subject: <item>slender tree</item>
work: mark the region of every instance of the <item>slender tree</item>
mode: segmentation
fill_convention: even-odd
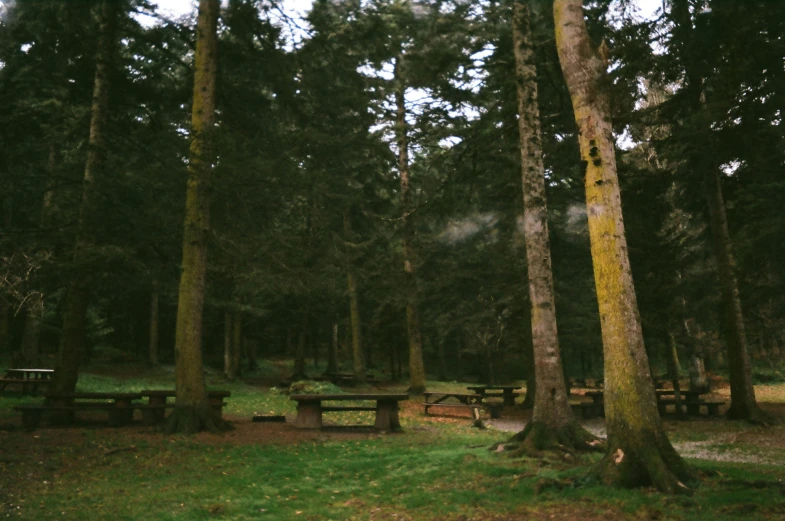
[[[406,279],[406,313],[408,330],[410,379],[409,392],[419,395],[426,390],[425,370],[422,349],[422,337],[418,298],[418,289],[414,240],[415,230],[411,204],[411,192],[405,98],[406,85],[403,67],[404,57],[400,52],[395,61],[395,77],[396,131],[401,194],[404,271]]]
[[[211,139],[215,120],[215,94],[217,55],[217,39],[216,28],[220,5],[219,0],[200,0],[198,11],[191,129],[192,133],[188,171],[182,255],[182,268],[179,291],[175,344],[176,364],[176,408],[167,420],[166,431],[170,433],[194,433],[204,429],[215,431],[227,428],[228,424],[213,414],[207,398],[202,351],[202,317],[205,294],[205,276],[207,265],[207,239],[209,228],[209,185],[212,167]]]
[[[550,249],[540,119],[538,100],[537,74],[531,36],[530,8],[527,0],[517,0],[513,7],[513,41],[517,90],[524,213],[523,219],[531,309],[531,326],[536,389],[532,417],[525,429],[514,438],[523,441],[521,449],[528,454],[534,454],[543,449],[558,447],[592,449],[598,445],[595,437],[585,430],[575,421],[568,401],[558,339]]]
[[[88,282],[83,265],[86,260],[87,252],[95,243],[93,223],[96,218],[96,180],[102,173],[106,156],[106,135],[109,118],[110,73],[116,44],[115,37],[121,3],[113,0],[106,0],[101,4],[100,29],[94,83],[87,157],[84,171],[74,253],[75,272],[68,284],[64,307],[62,335],[54,374],[52,378],[52,390],[61,393],[74,391],[78,380],[79,368],[86,338],[86,317],[89,295]]]
[[[582,0],[554,0],[556,41],[561,67],[569,90],[579,134],[580,155],[585,171],[586,202],[595,282],[600,314],[604,353],[606,423],[608,432],[607,453],[593,471],[603,481],[612,485],[626,487],[652,485],[663,491],[674,492],[687,489],[683,482],[691,477],[688,467],[672,446],[664,432],[658,412],[646,354],[630,266],[623,221],[607,86],[607,55],[592,46],[584,19]]]
[[[352,227],[350,210],[348,208],[344,214],[344,233],[346,237],[347,271],[347,283],[350,312],[350,317],[352,341],[352,364],[354,379],[360,382],[365,381],[365,358],[363,349],[362,332],[359,298],[357,284],[357,276],[351,249],[352,238]]]

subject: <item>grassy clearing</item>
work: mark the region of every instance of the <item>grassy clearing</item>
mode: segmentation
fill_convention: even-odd
[[[784,427],[765,430],[721,420],[665,423],[674,442],[708,447],[717,454],[751,455],[756,463],[690,460],[703,479],[691,497],[667,497],[650,490],[612,490],[583,481],[586,469],[596,457],[584,459],[579,466],[533,460],[512,460],[487,448],[507,437],[506,432],[471,429],[469,419],[426,419],[418,406],[408,404],[401,415],[405,433],[393,435],[351,431],[301,432],[286,424],[250,424],[252,414],[292,414],[295,406],[284,394],[241,383],[228,384],[216,376],[209,379],[210,387],[232,390],[227,415],[236,417],[237,430],[229,434],[164,437],[153,429],[139,426],[118,429],[90,426],[75,428],[0,431],[0,516],[17,519],[205,520],[209,519],[330,520],[522,520],[526,519],[637,520],[779,520],[785,516],[785,460],[780,443]],[[85,390],[119,390],[168,387],[169,375],[161,370],[128,379],[94,374],[81,378],[79,387]],[[28,399],[2,397],[0,401],[0,418],[17,421],[10,406]],[[360,413],[334,418],[346,423],[371,423],[371,416]],[[457,390],[465,384],[431,384],[432,389]]]

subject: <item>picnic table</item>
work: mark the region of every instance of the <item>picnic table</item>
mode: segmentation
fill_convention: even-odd
[[[45,403],[38,405],[21,405],[13,408],[22,412],[24,427],[31,428],[37,427],[44,413],[53,413],[64,423],[69,424],[73,422],[76,412],[83,411],[100,411],[107,412],[109,424],[113,426],[122,426],[131,422],[133,415],[134,406],[133,401],[141,399],[141,393],[111,392],[75,392],[71,393],[50,393],[46,395]]]
[[[718,414],[720,406],[725,403],[720,401],[702,399],[702,395],[709,394],[705,391],[695,391],[685,390],[680,392],[681,403],[686,406],[687,412],[690,415],[696,416],[700,414],[700,408],[705,406],[709,415],[714,415]],[[657,406],[661,415],[665,414],[668,405],[676,405],[675,394],[675,390],[671,389],[656,389],[655,393],[657,400]],[[600,390],[596,391],[586,391],[585,396],[591,397],[595,405],[602,408],[604,416],[604,392]]]
[[[479,395],[483,400],[487,397],[502,397],[504,406],[512,406],[515,404],[514,399],[515,401],[514,391],[522,388],[517,385],[478,385],[476,386],[467,386],[467,389],[474,392]],[[502,391],[500,392],[488,392],[490,391]]]
[[[173,402],[168,402],[168,398],[176,398],[176,390],[144,390],[140,392],[141,396],[147,398],[147,404],[134,406],[138,409],[142,411],[142,420],[144,424],[162,423],[165,418],[165,411],[170,408],[174,408],[176,404]],[[231,391],[221,390],[208,390],[207,393],[209,403],[215,413],[220,417],[222,414],[222,409],[225,404],[224,399],[231,395]]]
[[[47,386],[51,380],[51,375],[55,372],[51,369],[35,368],[8,368],[4,377],[0,378],[0,390],[4,390],[8,385],[19,385],[22,394],[36,394],[39,388]]]
[[[378,430],[385,430],[389,431],[400,430],[400,424],[398,414],[399,402],[409,398],[407,394],[393,394],[365,393],[363,394],[299,394],[290,396],[291,400],[297,401],[297,416],[295,424],[297,428],[307,428],[318,429],[322,428],[322,412],[359,411],[376,411],[374,427]],[[333,402],[336,401],[352,401],[375,402],[375,405],[323,405],[322,402]]]
[[[456,407],[468,409],[472,412],[475,420],[479,420],[478,408],[487,408],[492,418],[497,418],[501,416],[501,405],[490,403],[483,404],[482,395],[475,393],[441,392],[424,392],[424,413],[428,416],[430,407]],[[447,400],[457,400],[458,404],[455,401],[447,402]]]

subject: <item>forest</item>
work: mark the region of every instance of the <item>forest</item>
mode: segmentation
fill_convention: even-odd
[[[523,383],[533,420],[513,438],[518,452],[530,455],[545,450],[593,451],[598,438],[578,425],[569,409],[570,388],[603,380],[608,438],[595,471],[605,483],[678,492],[694,476],[667,438],[656,407],[653,380],[669,381],[677,392],[706,389],[720,379],[730,386],[726,417],[764,427],[781,421],[758,405],[753,384],[785,382],[785,179],[785,126],[785,1],[663,0],[652,16],[642,17],[636,0],[315,0],[303,19],[291,17],[277,0],[200,0],[186,16],[171,19],[150,0],[4,0],[0,6],[0,366],[55,368],[51,387],[62,394],[76,390],[82,370],[107,361],[117,368],[173,366],[178,403],[165,428],[177,434],[229,428],[207,408],[205,370],[216,371],[228,383],[256,378],[277,361],[286,360],[293,381],[345,370],[362,382],[370,372],[418,397],[436,382]]]

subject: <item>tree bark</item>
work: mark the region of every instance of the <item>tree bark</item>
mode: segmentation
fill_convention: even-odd
[[[554,11],[557,49],[562,70],[569,90],[579,134],[580,156],[585,169],[585,184],[590,241],[604,350],[605,408],[608,437],[606,456],[595,466],[593,473],[607,484],[625,487],[652,485],[665,492],[676,492],[687,489],[683,482],[692,477],[687,465],[673,448],[662,427],[644,346],[639,314],[630,267],[622,214],[608,96],[604,86],[608,81],[605,61],[591,43],[584,19],[581,0],[554,0]]]
[[[731,393],[731,404],[727,412],[727,418],[745,420],[758,424],[769,424],[772,420],[758,407],[752,382],[752,375],[743,315],[735,269],[735,260],[733,254],[718,169],[704,167],[704,186],[707,203],[719,278],[724,319],[724,329],[727,352]]]
[[[119,2],[104,0],[101,9],[100,33],[97,52],[87,156],[83,178],[81,202],[79,212],[74,253],[73,258],[75,270],[69,281],[64,304],[62,336],[50,390],[61,393],[75,391],[86,335],[86,316],[89,295],[87,275],[84,265],[86,252],[95,242],[92,224],[95,218],[96,190],[94,185],[104,166],[107,145],[105,136],[109,118],[109,99],[110,79],[115,43],[115,36],[119,13]]]
[[[711,124],[707,116],[703,82],[709,71],[702,71],[703,66],[697,59],[692,41],[695,37],[695,25],[688,0],[676,0],[673,4],[673,17],[676,21],[674,31],[685,70],[686,84],[690,96],[692,116],[696,122],[695,141],[693,145],[692,168],[703,172],[703,186],[716,261],[721,294],[724,334],[728,359],[731,394],[731,404],[727,412],[728,418],[745,420],[759,424],[768,424],[773,420],[758,407],[754,392],[745,327],[736,274],[736,268],[729,231],[718,166],[713,153]]]
[[[407,296],[406,310],[408,331],[410,384],[408,391],[412,394],[422,394],[426,389],[426,379],[422,347],[421,324],[418,307],[419,303],[418,286],[416,274],[414,237],[415,231],[411,205],[410,180],[405,100],[405,83],[402,69],[403,55],[399,54],[396,60],[394,78],[396,85],[395,95],[397,116],[396,125],[400,181],[401,185],[402,229],[403,254]]]
[[[307,378],[307,374],[305,369],[306,365],[307,332],[309,320],[307,308],[304,314],[301,328],[298,337],[296,348],[295,356],[293,380],[302,380]]]
[[[233,372],[232,355],[233,328],[232,319],[233,315],[228,309],[224,313],[224,375],[228,380],[233,380],[235,376]]]
[[[212,158],[211,135],[215,122],[215,94],[217,51],[217,37],[216,30],[220,4],[219,0],[199,0],[196,37],[195,69],[191,126],[192,134],[186,198],[181,276],[179,290],[175,345],[176,357],[176,396],[175,409],[167,420],[166,431],[170,433],[194,433],[204,429],[216,431],[228,428],[228,424],[212,412],[207,398],[202,350],[203,309],[205,294],[205,277],[207,266],[207,239],[209,231],[209,188]]]
[[[243,351],[243,338],[242,317],[242,313],[238,311],[234,313],[232,324],[233,328],[232,339],[231,360],[233,379],[241,374],[241,362]]]
[[[0,356],[8,355],[11,351],[11,330],[10,307],[4,300],[0,299]]]
[[[524,430],[515,437],[522,442],[521,451],[534,456],[541,450],[562,447],[571,449],[592,450],[596,444],[589,444],[597,439],[581,427],[574,419],[567,395],[558,339],[550,249],[539,109],[536,65],[531,36],[529,5],[522,0],[514,2],[513,27],[513,42],[516,70],[517,98],[524,209],[524,232],[527,257],[535,385],[536,389],[532,417]]]
[[[678,355],[676,338],[671,324],[668,334],[668,342],[665,344],[667,349],[666,358],[669,378],[673,386],[675,405],[677,417],[681,418],[685,415],[682,406],[682,401],[679,374],[680,365]]]
[[[331,338],[328,353],[326,373],[334,373],[338,371],[338,339],[339,327],[337,323],[332,325]]]
[[[31,367],[39,365],[40,353],[39,346],[40,332],[44,308],[44,301],[42,293],[36,292],[29,306],[25,321],[21,344],[21,358],[23,362],[27,367]]]
[[[347,270],[348,293],[350,308],[350,315],[352,342],[352,362],[353,374],[356,381],[361,382],[365,381],[365,360],[363,348],[362,331],[356,275],[353,264],[352,253],[347,246],[346,256]],[[352,242],[352,230],[350,214],[348,208],[344,214],[344,233],[347,243]]]
[[[159,362],[159,355],[158,351],[159,345],[159,284],[157,279],[153,279],[152,285],[150,303],[149,339],[149,348],[148,352],[149,358],[149,363],[153,366],[157,366]]]

